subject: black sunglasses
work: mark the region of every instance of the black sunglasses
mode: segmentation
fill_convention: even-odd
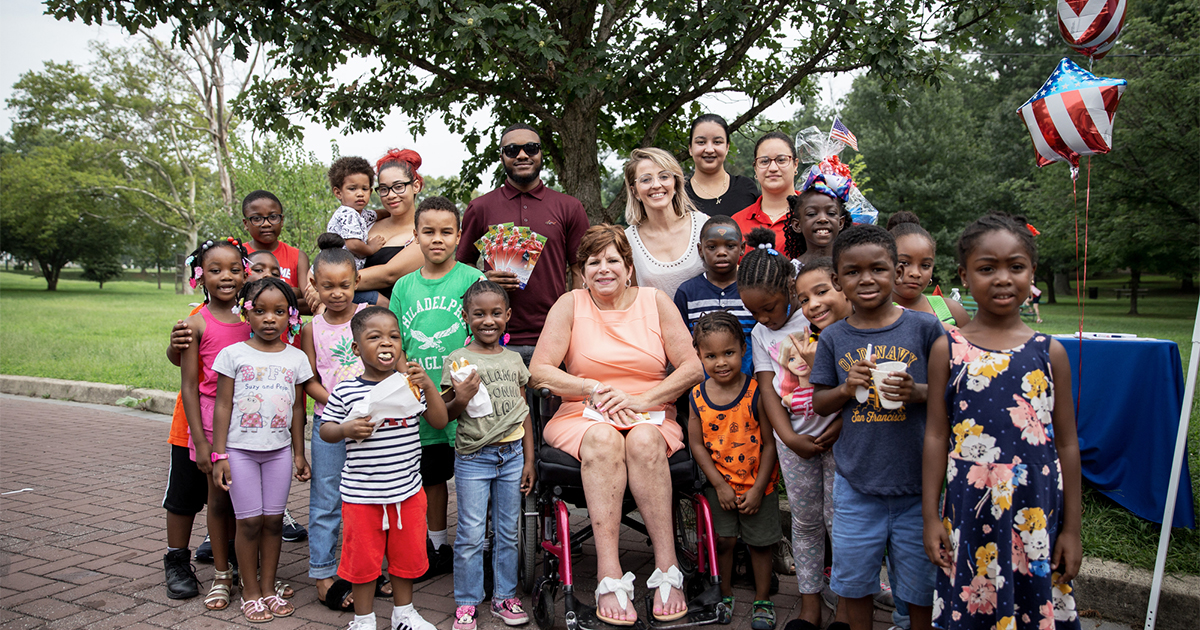
[[[514,144],[505,145],[501,149],[503,155],[511,159],[517,157],[523,151],[526,155],[531,157],[541,153],[541,144],[537,142],[531,142],[522,145]]]

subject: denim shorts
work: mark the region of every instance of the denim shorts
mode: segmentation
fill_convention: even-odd
[[[880,568],[886,551],[889,561],[890,584],[895,598],[916,606],[932,606],[935,583],[935,567],[925,554],[921,495],[884,496],[861,493],[854,489],[841,474],[836,474],[834,482],[834,509],[832,538],[833,548],[833,563],[830,586],[837,595],[853,599],[872,595],[880,591]]]

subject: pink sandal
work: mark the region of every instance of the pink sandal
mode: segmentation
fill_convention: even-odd
[[[279,595],[270,595],[263,598],[263,602],[274,617],[287,617],[292,615],[295,610],[293,605]]]
[[[241,610],[246,620],[251,623],[265,623],[273,620],[274,616],[264,603],[263,598],[260,599],[244,600],[241,606]]]

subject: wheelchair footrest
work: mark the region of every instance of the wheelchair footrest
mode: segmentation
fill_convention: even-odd
[[[613,625],[600,620],[596,613],[596,608],[579,602],[576,602],[576,625],[579,630],[648,630],[639,613],[639,617],[633,625],[622,625],[624,626]],[[568,626],[569,630],[571,624],[568,619]]]
[[[645,609],[649,626],[652,630],[666,630],[714,624],[730,624],[732,620],[732,614],[725,604],[721,602],[720,585],[712,585],[702,593],[688,602],[688,611],[686,615],[673,621],[659,622],[652,615],[656,590],[652,590],[645,596]]]

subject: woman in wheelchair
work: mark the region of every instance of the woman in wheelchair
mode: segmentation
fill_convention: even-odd
[[[632,286],[633,263],[629,244],[622,229],[607,224],[590,227],[582,238],[577,257],[582,268],[583,286],[562,296],[548,313],[543,333],[530,364],[531,380],[562,398],[562,405],[543,430],[546,443],[577,458],[581,463],[583,486],[595,539],[599,585],[596,592],[597,616],[610,625],[633,625],[637,615],[632,602],[634,574],[621,571],[618,543],[623,498],[627,485],[644,520],[654,551],[656,568],[646,587],[657,590],[652,613],[657,621],[675,620],[687,614],[682,575],[678,567],[673,539],[671,483],[667,457],[685,447],[682,428],[676,420],[675,400],[703,379],[703,371],[687,328],[670,297],[654,289]]]

